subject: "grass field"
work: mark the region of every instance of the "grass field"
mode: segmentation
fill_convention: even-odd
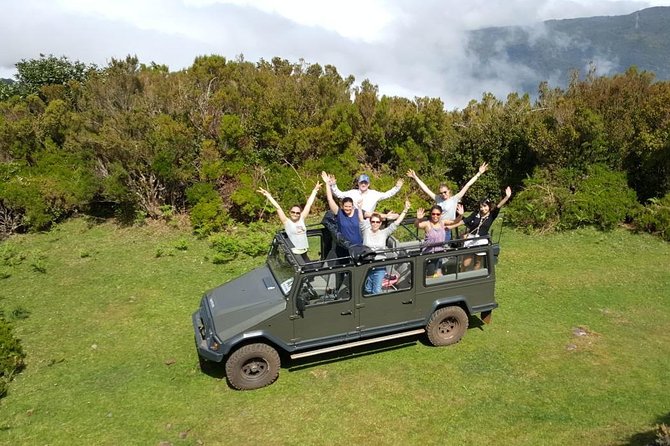
[[[242,258],[226,265],[213,265],[207,243],[182,230],[158,226],[123,228],[76,219],[43,234],[15,237],[1,244],[0,307],[7,315],[28,313],[28,317],[13,322],[27,354],[27,368],[11,383],[8,396],[0,400],[0,445],[235,445],[252,443],[286,445],[395,445],[418,444],[463,445],[645,445],[653,440],[656,423],[670,423],[670,245],[652,237],[618,230],[604,234],[589,229],[549,236],[531,236],[504,229],[496,293],[500,308],[493,313],[493,324],[469,329],[460,344],[446,348],[429,347],[422,339],[284,366],[275,385],[249,393],[230,390],[221,371],[205,374],[198,367],[190,318],[203,292],[261,263],[263,259]]]

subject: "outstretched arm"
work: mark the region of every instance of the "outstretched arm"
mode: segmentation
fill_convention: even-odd
[[[321,183],[317,181],[317,182],[305,205],[301,214],[301,218],[304,219],[308,216],[312,206],[314,202],[319,189],[321,187]]]
[[[485,173],[488,168],[488,163],[484,162],[479,168],[478,171],[466,184],[455,196],[456,196],[460,199],[464,196],[467,191],[477,180],[483,173]]]
[[[281,222],[284,223],[287,219],[287,218],[284,212],[281,207],[278,203],[272,196],[269,191],[266,190],[262,188],[260,188],[256,191],[258,192],[265,196],[272,205],[276,208],[277,212],[277,214]]]
[[[415,171],[411,169],[407,171],[407,176],[414,179],[422,190],[432,199],[435,199],[436,195],[433,191],[431,191],[425,183],[417,176]]]
[[[453,229],[459,226],[464,224],[463,219],[464,212],[464,208],[462,204],[458,203],[456,211],[457,215],[455,220],[446,220],[444,221],[444,225],[445,229]]]
[[[404,208],[402,212],[398,217],[394,223],[394,224],[399,225],[401,224],[411,206],[410,200],[406,199]]]
[[[499,203],[495,206],[499,209],[506,204],[509,199],[511,196],[511,187],[508,186],[505,190],[505,197],[503,197]]]
[[[328,175],[325,171],[322,171],[321,175],[324,182],[326,186],[326,194],[328,203],[330,209],[333,214],[338,214],[339,208],[333,197],[331,186],[331,182],[335,180],[333,177]]]
[[[363,200],[361,198],[356,204],[355,210],[353,211],[357,213],[359,220],[360,223],[364,222],[366,217],[365,213],[362,209],[362,204]]]

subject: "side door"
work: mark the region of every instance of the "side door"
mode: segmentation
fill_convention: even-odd
[[[358,291],[357,303],[356,307],[360,332],[367,334],[371,334],[410,325],[420,319],[417,313],[415,300],[414,267],[413,259],[384,262],[381,266],[373,264],[369,265],[362,276],[363,280]],[[381,290],[374,286],[374,281],[381,278]],[[379,272],[381,267],[384,272]]]
[[[351,271],[341,269],[336,271],[320,272],[303,275],[293,296],[293,328],[294,336],[291,342],[298,348],[307,348],[353,340],[358,337],[355,318],[355,302],[352,297],[351,278]]]

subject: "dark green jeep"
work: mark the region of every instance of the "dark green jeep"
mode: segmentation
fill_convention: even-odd
[[[429,253],[431,246],[424,245],[417,236],[412,219],[408,219],[388,240],[385,260],[369,260],[365,252],[341,258],[335,257],[335,240],[326,227],[319,225],[308,228],[310,242],[309,263],[291,252],[292,245],[284,231],[278,232],[274,238],[266,264],[234,280],[208,291],[203,297],[199,308],[192,317],[198,354],[205,360],[224,363],[229,385],[240,390],[256,389],[270,384],[277,379],[280,367],[280,352],[284,357],[295,359],[387,340],[426,333],[431,344],[441,346],[457,343],[466,332],[470,316],[478,314],[485,323],[490,323],[492,309],[497,307],[494,297],[496,260],[500,248],[487,237],[481,239],[481,246],[465,247],[462,240],[453,240],[435,248],[438,252]],[[385,268],[382,292],[374,295],[365,293],[364,282],[372,268]]]

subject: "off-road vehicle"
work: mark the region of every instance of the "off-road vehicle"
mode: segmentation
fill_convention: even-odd
[[[385,260],[372,260],[364,250],[352,250],[353,256],[335,257],[336,238],[325,225],[310,226],[307,231],[310,242],[309,262],[291,252],[292,245],[285,232],[281,230],[275,235],[265,264],[227,283],[206,292],[197,311],[192,315],[197,351],[204,361],[225,362],[225,372],[230,386],[242,390],[256,389],[273,383],[278,377],[281,357],[290,360],[402,337],[425,334],[432,345],[441,346],[457,343],[466,331],[470,317],[477,315],[486,323],[490,323],[492,311],[498,306],[494,299],[495,265],[500,246],[485,236],[486,245],[465,248],[463,240],[452,240],[438,247],[439,252],[427,253],[430,249],[419,238],[412,219],[408,218],[388,240]],[[374,268],[385,268],[382,293],[371,295],[365,293],[364,283],[368,274]],[[480,270],[463,266],[474,264],[472,256],[479,256]]]

